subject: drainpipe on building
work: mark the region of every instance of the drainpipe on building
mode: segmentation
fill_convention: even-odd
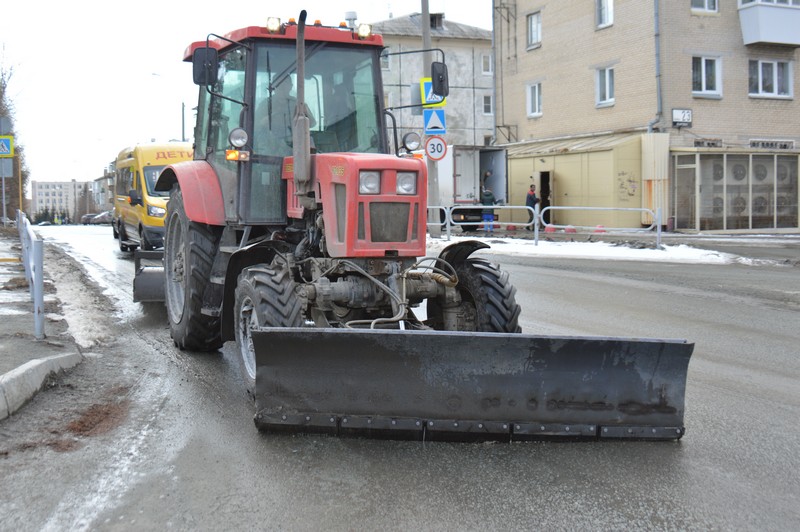
[[[661,46],[660,39],[660,17],[659,10],[660,4],[659,0],[654,0],[654,20],[655,32],[654,36],[655,50],[655,61],[657,92],[657,110],[655,118],[648,123],[648,133],[652,133],[655,125],[661,121],[663,113],[662,91],[660,50]]]
[[[500,61],[497,61],[496,46],[495,36],[497,29],[496,23],[495,0],[493,0],[492,3],[492,50],[492,96],[493,110],[492,117],[493,121],[491,145],[495,145],[498,120],[497,115],[499,111],[497,96],[498,92],[497,87],[497,83],[499,78],[498,72]]]

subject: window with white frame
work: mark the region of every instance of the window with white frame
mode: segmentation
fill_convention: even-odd
[[[792,79],[791,64],[786,61],[749,60],[749,95],[754,96],[777,97],[792,97]]]
[[[597,69],[596,74],[597,95],[596,102],[597,106],[604,106],[613,105],[615,100],[614,91],[614,68],[611,67]]]
[[[717,0],[691,0],[691,9],[695,11],[718,12],[718,4]]]
[[[527,93],[527,117],[537,117],[542,115],[542,83],[536,83],[527,86],[526,95]]]
[[[720,74],[721,68],[721,59],[713,57],[704,57],[696,56],[692,58],[692,92],[697,95],[721,95],[721,78]]]
[[[389,57],[390,50],[387,46],[382,52],[380,59],[380,65],[382,70],[389,70],[391,65],[390,60],[390,55]]]
[[[596,23],[598,28],[606,27],[612,25],[614,21],[614,7],[613,0],[596,0]]]
[[[483,114],[486,115],[490,115],[493,113],[492,96],[490,95],[484,95],[483,98]]]
[[[530,48],[541,45],[541,12],[538,12],[527,15],[527,47]]]
[[[485,75],[491,75],[493,72],[493,58],[491,54],[482,54],[481,58],[482,68],[482,73]]]
[[[740,0],[740,7],[755,3],[772,4],[784,5],[788,5],[800,7],[800,0]]]

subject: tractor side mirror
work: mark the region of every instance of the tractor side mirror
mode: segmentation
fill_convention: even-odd
[[[213,85],[215,83],[218,69],[218,53],[216,49],[211,47],[200,47],[195,50],[192,57],[193,69],[193,80],[196,85],[205,86]]]
[[[449,84],[447,68],[446,64],[442,62],[433,62],[431,65],[432,92],[436,95],[443,97],[447,97],[449,93]]]

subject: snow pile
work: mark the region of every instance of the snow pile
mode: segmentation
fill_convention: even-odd
[[[696,248],[683,244],[675,246],[662,245],[662,249],[658,249],[605,242],[553,242],[542,240],[536,245],[533,240],[503,237],[479,238],[491,246],[491,250],[481,250],[482,253],[495,253],[507,255],[607,260],[642,261],[706,264],[729,264],[738,262],[739,256]],[[437,255],[445,247],[456,242],[476,239],[471,237],[452,236],[449,241],[444,237],[440,239],[428,238],[428,255]]]

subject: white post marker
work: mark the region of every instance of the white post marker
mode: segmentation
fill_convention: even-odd
[[[435,161],[438,161],[444,158],[447,152],[447,146],[445,140],[439,136],[431,136],[426,140],[425,147],[425,152],[427,157]]]

